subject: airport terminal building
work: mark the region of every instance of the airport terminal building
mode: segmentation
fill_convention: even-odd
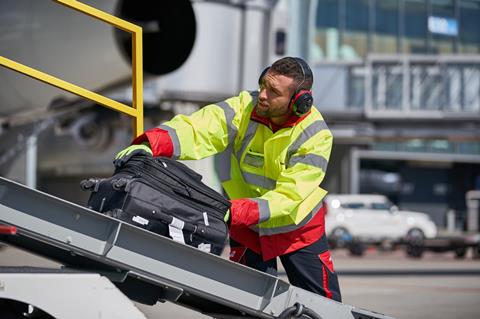
[[[480,1],[468,0],[318,0],[316,4],[315,23],[310,25],[310,40],[307,52],[316,72],[315,101],[324,114],[335,137],[335,144],[328,171],[327,189],[334,192],[349,193],[384,193],[399,206],[429,213],[438,225],[444,226],[447,211],[455,210],[459,228],[464,221],[465,205],[465,192],[480,188]]]

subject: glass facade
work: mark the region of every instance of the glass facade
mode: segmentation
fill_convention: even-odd
[[[463,0],[459,2],[458,12],[459,10],[458,17],[459,15],[460,25],[459,46],[458,51],[461,53],[480,53],[480,1],[476,0]]]
[[[385,0],[383,1],[377,1],[374,3],[372,20],[374,27],[372,35],[372,45],[370,48],[372,52],[381,53],[396,53],[400,51],[399,34],[399,0]]]
[[[315,37],[318,51],[317,58],[322,59],[327,58],[333,60],[338,58],[339,36],[339,6],[337,0],[324,0],[320,1],[317,9],[316,18],[317,31]]]
[[[365,56],[369,50],[368,46],[369,22],[369,0],[345,0],[338,2],[343,4],[343,8],[340,9],[342,13],[341,17],[345,17],[344,28],[341,37],[340,55],[344,58],[359,58]]]
[[[457,26],[457,35],[451,35],[449,36],[445,35],[441,35],[434,33],[430,32],[430,53],[440,53],[442,54],[455,53],[455,38],[458,37],[458,24]],[[444,18],[444,23],[447,21],[454,21],[458,22],[455,15],[455,0],[431,0],[431,12],[430,16]]]
[[[427,26],[428,22],[427,11],[427,2],[419,0],[403,0],[400,14],[402,22],[403,29],[400,35],[402,44],[401,52],[406,53],[428,53],[427,42]]]
[[[404,53],[417,54],[480,53],[480,0],[318,0],[316,16],[315,51],[315,60],[349,60],[363,58],[369,53]]]

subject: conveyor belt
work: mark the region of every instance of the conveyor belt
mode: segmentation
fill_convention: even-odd
[[[0,177],[0,223],[16,226],[18,230],[16,236],[7,236],[1,239],[8,243],[60,262],[68,267],[85,270],[105,275],[131,299],[152,305],[157,301],[167,300],[218,318],[274,318],[287,308],[299,302],[314,311],[323,318],[391,318],[380,314],[339,303],[291,285],[278,278],[204,252],[106,216],[72,203],[32,189]]]

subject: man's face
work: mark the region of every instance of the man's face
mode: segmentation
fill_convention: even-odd
[[[285,120],[290,116],[291,112],[289,108],[289,103],[294,90],[295,84],[293,78],[278,74],[269,70],[262,79],[260,85],[260,92],[256,109],[256,113],[260,116],[269,118],[274,122],[281,122],[283,118]]]

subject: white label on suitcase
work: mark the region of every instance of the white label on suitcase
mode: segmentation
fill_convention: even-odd
[[[148,225],[149,221],[146,219],[139,216],[135,216],[132,218],[132,222],[133,221],[139,224],[144,225]]]
[[[169,234],[171,238],[175,241],[185,244],[184,238],[183,234],[184,222],[179,219],[172,217],[172,221],[169,226]]]
[[[206,212],[203,212],[204,224],[207,226],[209,226],[208,215]]]
[[[198,245],[198,249],[202,251],[209,252],[211,251],[211,244],[207,243],[201,243]]]

